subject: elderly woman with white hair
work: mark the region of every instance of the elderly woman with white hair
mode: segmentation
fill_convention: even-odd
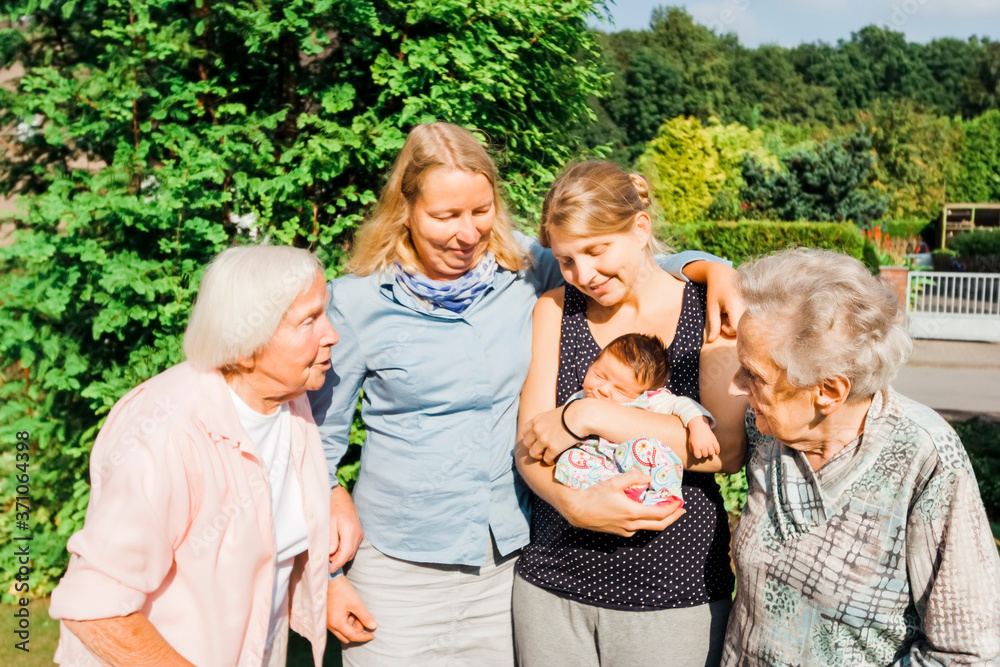
[[[737,348],[741,366],[733,382],[736,393],[749,397],[748,499],[732,543],[738,583],[723,659],[724,665],[916,665],[995,664],[1000,657],[1000,563],[969,460],[955,431],[934,411],[899,395],[888,386],[912,348],[903,314],[890,290],[853,258],[824,251],[800,249],[767,257],[739,268],[739,286],[748,309],[738,326]]]
[[[221,253],[206,270],[184,339],[187,360],[146,381],[116,403],[97,438],[90,459],[92,489],[84,527],[69,540],[70,567],[52,596],[50,616],[63,622],[55,662],[71,665],[284,665],[289,624],[312,643],[315,663],[320,666],[325,645],[329,555],[329,490],[323,448],[304,392],[321,387],[330,364],[330,349],[339,339],[325,315],[327,296],[322,266],[311,253],[288,246],[233,247]]]

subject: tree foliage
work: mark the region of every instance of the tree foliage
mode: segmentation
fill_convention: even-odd
[[[953,201],[980,202],[1000,202],[1000,111],[993,109],[963,124],[962,129],[962,147],[959,157],[959,172],[953,187],[949,187],[949,198]]]
[[[814,150],[792,153],[782,158],[782,170],[773,170],[751,155],[746,156],[743,169],[744,187],[741,198],[746,206],[746,217],[762,219],[833,221],[852,221],[863,229],[886,213],[887,197],[872,186],[872,173],[875,163],[870,140],[861,133],[840,140],[831,140]]]
[[[714,117],[706,127],[692,117],[678,117],[665,122],[638,161],[640,171],[651,180],[653,198],[667,223],[680,224],[709,219],[732,220],[742,213],[739,198],[744,185],[742,169],[745,156],[751,155],[770,168],[779,168],[779,161],[763,146],[763,133],[735,123],[723,125]]]
[[[924,113],[908,100],[876,102],[871,111],[859,114],[859,124],[868,132],[876,158],[874,174],[878,187],[888,193],[887,215],[897,218],[919,218],[928,219],[938,214],[945,199],[945,183],[954,182],[958,174],[957,157],[961,149],[961,126],[948,118]]]
[[[801,246],[825,249],[849,255],[860,260],[863,256],[865,241],[863,235],[854,224],[814,222],[745,221],[718,221],[681,225],[669,225],[664,229],[665,238],[674,246],[706,251],[728,259],[738,265],[750,259],[772,252]]]
[[[1000,43],[974,37],[967,40],[944,38],[921,44],[907,41],[904,34],[881,26],[867,26],[835,44],[809,43],[789,48],[766,44],[753,49],[742,46],[733,34],[720,34],[695,22],[684,9],[673,7],[654,10],[649,29],[601,35],[601,43],[613,56],[608,60],[620,104],[633,106],[632,114],[609,112],[608,120],[627,134],[626,154],[636,156],[662,122],[678,115],[692,116],[704,123],[715,115],[726,125],[735,121],[755,129],[766,123],[784,122],[799,125],[827,125],[854,124],[859,112],[894,101],[910,100],[927,114],[970,119],[990,109],[1000,109]]]
[[[735,220],[743,215],[740,196],[745,184],[742,173],[743,165],[747,155],[753,156],[759,163],[771,168],[779,168],[780,162],[764,145],[764,133],[758,129],[751,130],[745,126],[738,123],[723,125],[716,119],[710,119],[710,124],[704,129],[718,154],[718,163],[724,177],[712,202],[705,214],[706,218],[718,220]]]
[[[725,173],[719,163],[719,155],[711,140],[698,120],[690,117],[678,117],[665,122],[654,139],[648,143],[638,163],[641,171],[650,181],[652,188],[652,198],[661,214],[663,221],[673,224],[694,222],[703,219],[708,208],[725,181]]]
[[[33,441],[33,592],[43,592],[65,565],[64,541],[80,524],[88,496],[86,460],[102,415],[130,388],[181,359],[180,339],[204,263],[224,246],[256,237],[318,249],[333,273],[411,125],[439,119],[475,127],[497,147],[515,210],[523,215],[537,210],[539,193],[580,146],[572,131],[591,117],[586,97],[603,93],[607,79],[592,64],[598,52],[584,21],[595,3],[589,1],[491,0],[474,3],[456,0],[268,0],[256,3],[193,3],[159,0],[11,0],[0,22],[0,65],[23,64],[26,74],[0,94],[0,127],[17,127],[0,156],[0,192],[20,197],[14,246],[0,250],[1,423],[6,434],[28,430]],[[6,477],[1,496],[6,505],[13,491]],[[2,564],[7,581],[13,563],[9,552]],[[7,541],[12,527],[4,523],[0,536]]]

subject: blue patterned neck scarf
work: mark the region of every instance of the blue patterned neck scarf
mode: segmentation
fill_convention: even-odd
[[[468,272],[455,280],[447,281],[439,281],[433,280],[422,274],[413,274],[406,271],[398,262],[395,266],[395,280],[413,295],[426,303],[460,314],[464,312],[486,288],[493,284],[497,266],[493,253],[487,252],[480,262]]]

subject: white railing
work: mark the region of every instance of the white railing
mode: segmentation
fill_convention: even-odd
[[[907,305],[910,333],[914,338],[1000,342],[1000,274],[985,273],[934,272],[909,272],[907,287]]]
[[[1000,274],[945,272],[910,272],[908,278],[909,312],[914,313],[951,313],[955,314],[993,316],[1000,315]]]

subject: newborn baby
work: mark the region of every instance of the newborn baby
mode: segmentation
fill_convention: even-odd
[[[660,413],[678,415],[689,432],[689,443],[693,456],[699,458],[719,453],[719,444],[712,431],[714,419],[704,407],[690,398],[672,395],[664,386],[669,378],[669,357],[659,337],[641,334],[627,334],[615,339],[599,353],[584,378],[583,390],[568,399],[567,404],[584,397],[610,401]],[[681,485],[683,469],[681,460],[669,446],[654,438],[642,437],[616,444],[602,438],[588,437],[561,455],[556,463],[555,480],[573,489],[582,489],[638,466],[653,478],[648,486],[627,488],[626,493],[635,500],[647,504],[661,504],[678,500],[682,502]]]

